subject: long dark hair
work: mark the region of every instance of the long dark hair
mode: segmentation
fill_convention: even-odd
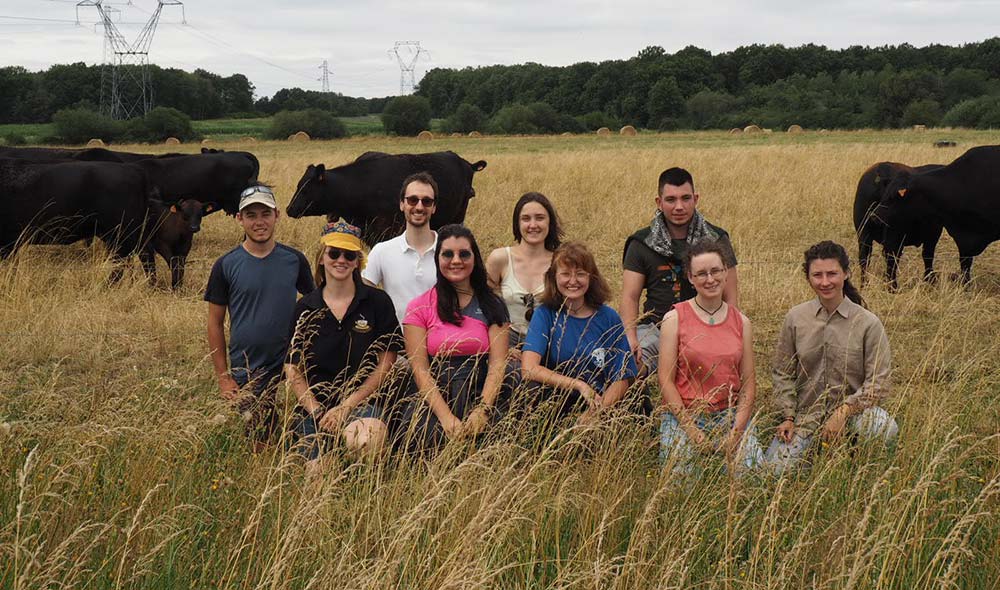
[[[564,236],[560,223],[559,218],[550,200],[544,195],[538,192],[528,192],[521,196],[515,205],[513,210],[512,227],[513,236],[516,242],[520,242],[522,238],[519,222],[519,217],[524,206],[529,203],[534,202],[542,206],[546,211],[549,217],[549,225],[548,232],[544,244],[547,251],[554,251],[559,247]]]
[[[810,265],[812,261],[820,259],[831,259],[837,261],[845,273],[850,273],[850,260],[846,249],[838,243],[827,240],[815,244],[807,249],[804,254],[803,270],[808,280]],[[867,309],[864,299],[849,279],[845,279],[843,287],[844,295],[853,302]]]
[[[469,241],[473,255],[473,268],[470,278],[470,285],[484,315],[488,325],[502,325],[509,321],[507,310],[503,300],[490,289],[484,262],[476,240],[471,230],[461,224],[448,224],[437,230],[437,243],[435,249],[435,261],[437,277],[435,288],[437,296],[437,312],[440,320],[458,326],[462,323],[461,309],[459,305],[458,294],[452,283],[441,274],[440,255],[443,242],[449,238],[465,238]]]
[[[590,275],[588,289],[584,296],[585,303],[590,307],[597,310],[610,299],[610,287],[598,269],[595,258],[588,248],[581,242],[567,242],[559,247],[554,254],[551,264],[544,277],[544,291],[542,297],[542,303],[556,310],[562,307],[565,297],[559,292],[556,279],[557,272],[560,265],[566,268],[583,270]]]

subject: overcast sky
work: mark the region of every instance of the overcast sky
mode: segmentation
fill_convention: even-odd
[[[416,80],[430,68],[535,62],[551,65],[632,57],[645,46],[659,45],[671,53],[691,44],[717,53],[752,43],[799,45],[812,42],[832,47],[910,43],[919,47],[933,43],[957,45],[1000,35],[1000,0],[842,0],[836,1],[762,0],[751,2],[724,0],[688,2],[635,0],[552,2],[541,0],[446,0],[392,1],[288,0],[282,3],[251,0],[185,0],[186,26],[179,6],[165,6],[150,51],[151,63],[188,70],[202,68],[225,76],[237,72],[247,75],[261,96],[268,96],[284,86],[321,90],[319,64],[328,59],[331,71],[331,90],[352,96],[382,96],[398,94],[401,70],[389,51],[397,41],[419,41],[428,53],[417,60]],[[77,0],[0,0],[0,65],[20,65],[35,71],[55,63],[102,62],[104,35],[96,8],[79,8],[81,26],[75,25]],[[105,2],[123,35],[132,42],[157,6],[156,0]],[[403,58],[413,59],[404,49]]]

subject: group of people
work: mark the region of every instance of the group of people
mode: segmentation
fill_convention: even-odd
[[[653,410],[648,384],[657,381],[661,395],[660,456],[679,470],[691,469],[698,454],[722,453],[737,470],[767,465],[781,471],[802,461],[816,437],[833,441],[846,436],[894,440],[898,425],[880,405],[889,389],[890,347],[883,326],[850,283],[850,262],[843,246],[823,241],[806,250],[802,269],[816,297],[789,310],[781,330],[773,364],[774,404],[782,419],[765,453],[754,426],[756,390],[752,323],[738,308],[737,260],[727,232],[700,215],[693,177],[680,167],[660,174],[653,221],[626,240],[620,312],[608,305],[612,291],[586,244],[566,241],[553,203],[541,193],[528,192],[515,203],[512,219],[513,244],[483,257],[472,230],[458,223],[431,230],[438,189],[432,176],[421,172],[404,180],[398,200],[406,225],[405,232],[364,252],[360,229],[340,220],[324,226],[313,266],[300,252],[274,241],[279,214],[273,192],[265,186],[250,186],[242,195],[237,217],[246,238],[213,265],[205,295],[209,305],[208,339],[221,394],[238,408],[255,445],[266,445],[280,429],[275,390],[283,377],[298,401],[292,424],[299,449],[312,463],[338,444],[353,452],[378,452],[397,442],[424,450],[438,448],[450,438],[480,436],[507,413],[524,420],[540,414],[558,425],[565,417],[592,423],[612,409],[649,415]],[[224,327],[227,312],[231,320],[228,347]]]

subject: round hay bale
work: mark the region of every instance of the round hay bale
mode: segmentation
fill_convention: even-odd
[[[463,136],[462,133],[456,132],[454,132],[450,134],[450,137],[454,138],[458,138]]]
[[[829,133],[829,130],[825,129],[820,129],[818,132],[822,134],[826,134]]]
[[[476,131],[473,131],[469,132],[468,137],[473,138],[481,138],[482,136],[481,132]]]
[[[742,132],[750,134],[762,133],[762,129],[756,125],[752,124],[745,127]]]
[[[210,139],[206,138],[201,141],[201,145],[204,146],[208,146],[212,144],[214,142]]]
[[[601,127],[595,132],[599,136],[605,137],[611,135],[611,130],[607,127]]]
[[[299,142],[310,141],[310,135],[304,131],[299,131],[289,137],[289,140]]]
[[[417,140],[431,140],[434,138],[433,133],[427,130],[425,130],[420,132],[417,136]]]
[[[164,141],[165,145],[180,145],[181,141],[178,139],[174,137],[169,137]]]
[[[242,142],[251,143],[256,143],[257,139],[254,137],[250,136],[246,136],[242,138],[241,139]]]
[[[563,137],[570,137],[573,135],[572,133],[567,131],[560,134]]]
[[[804,130],[800,125],[794,124],[790,126],[789,126],[787,130],[788,133],[802,133]]]
[[[773,130],[769,128],[764,128],[763,131],[764,134],[769,134],[773,133]]]
[[[106,145],[102,139],[98,138],[93,138],[88,141],[86,145],[87,148],[105,147]]]
[[[730,128],[729,134],[742,134],[743,132],[744,131],[740,128],[732,128],[731,130]]]
[[[628,125],[624,125],[620,130],[619,135],[632,137],[637,135],[637,132],[634,126]]]
[[[915,131],[922,132],[927,130],[926,125],[920,124],[917,124],[913,125],[913,130]]]

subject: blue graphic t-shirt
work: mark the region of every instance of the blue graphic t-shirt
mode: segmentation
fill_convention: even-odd
[[[637,377],[637,369],[634,358],[631,354],[620,316],[613,308],[603,304],[592,316],[585,318],[572,317],[564,311],[557,311],[545,304],[535,308],[527,333],[523,350],[541,354],[543,366],[565,375],[585,381],[598,393],[602,393],[615,381]]]

